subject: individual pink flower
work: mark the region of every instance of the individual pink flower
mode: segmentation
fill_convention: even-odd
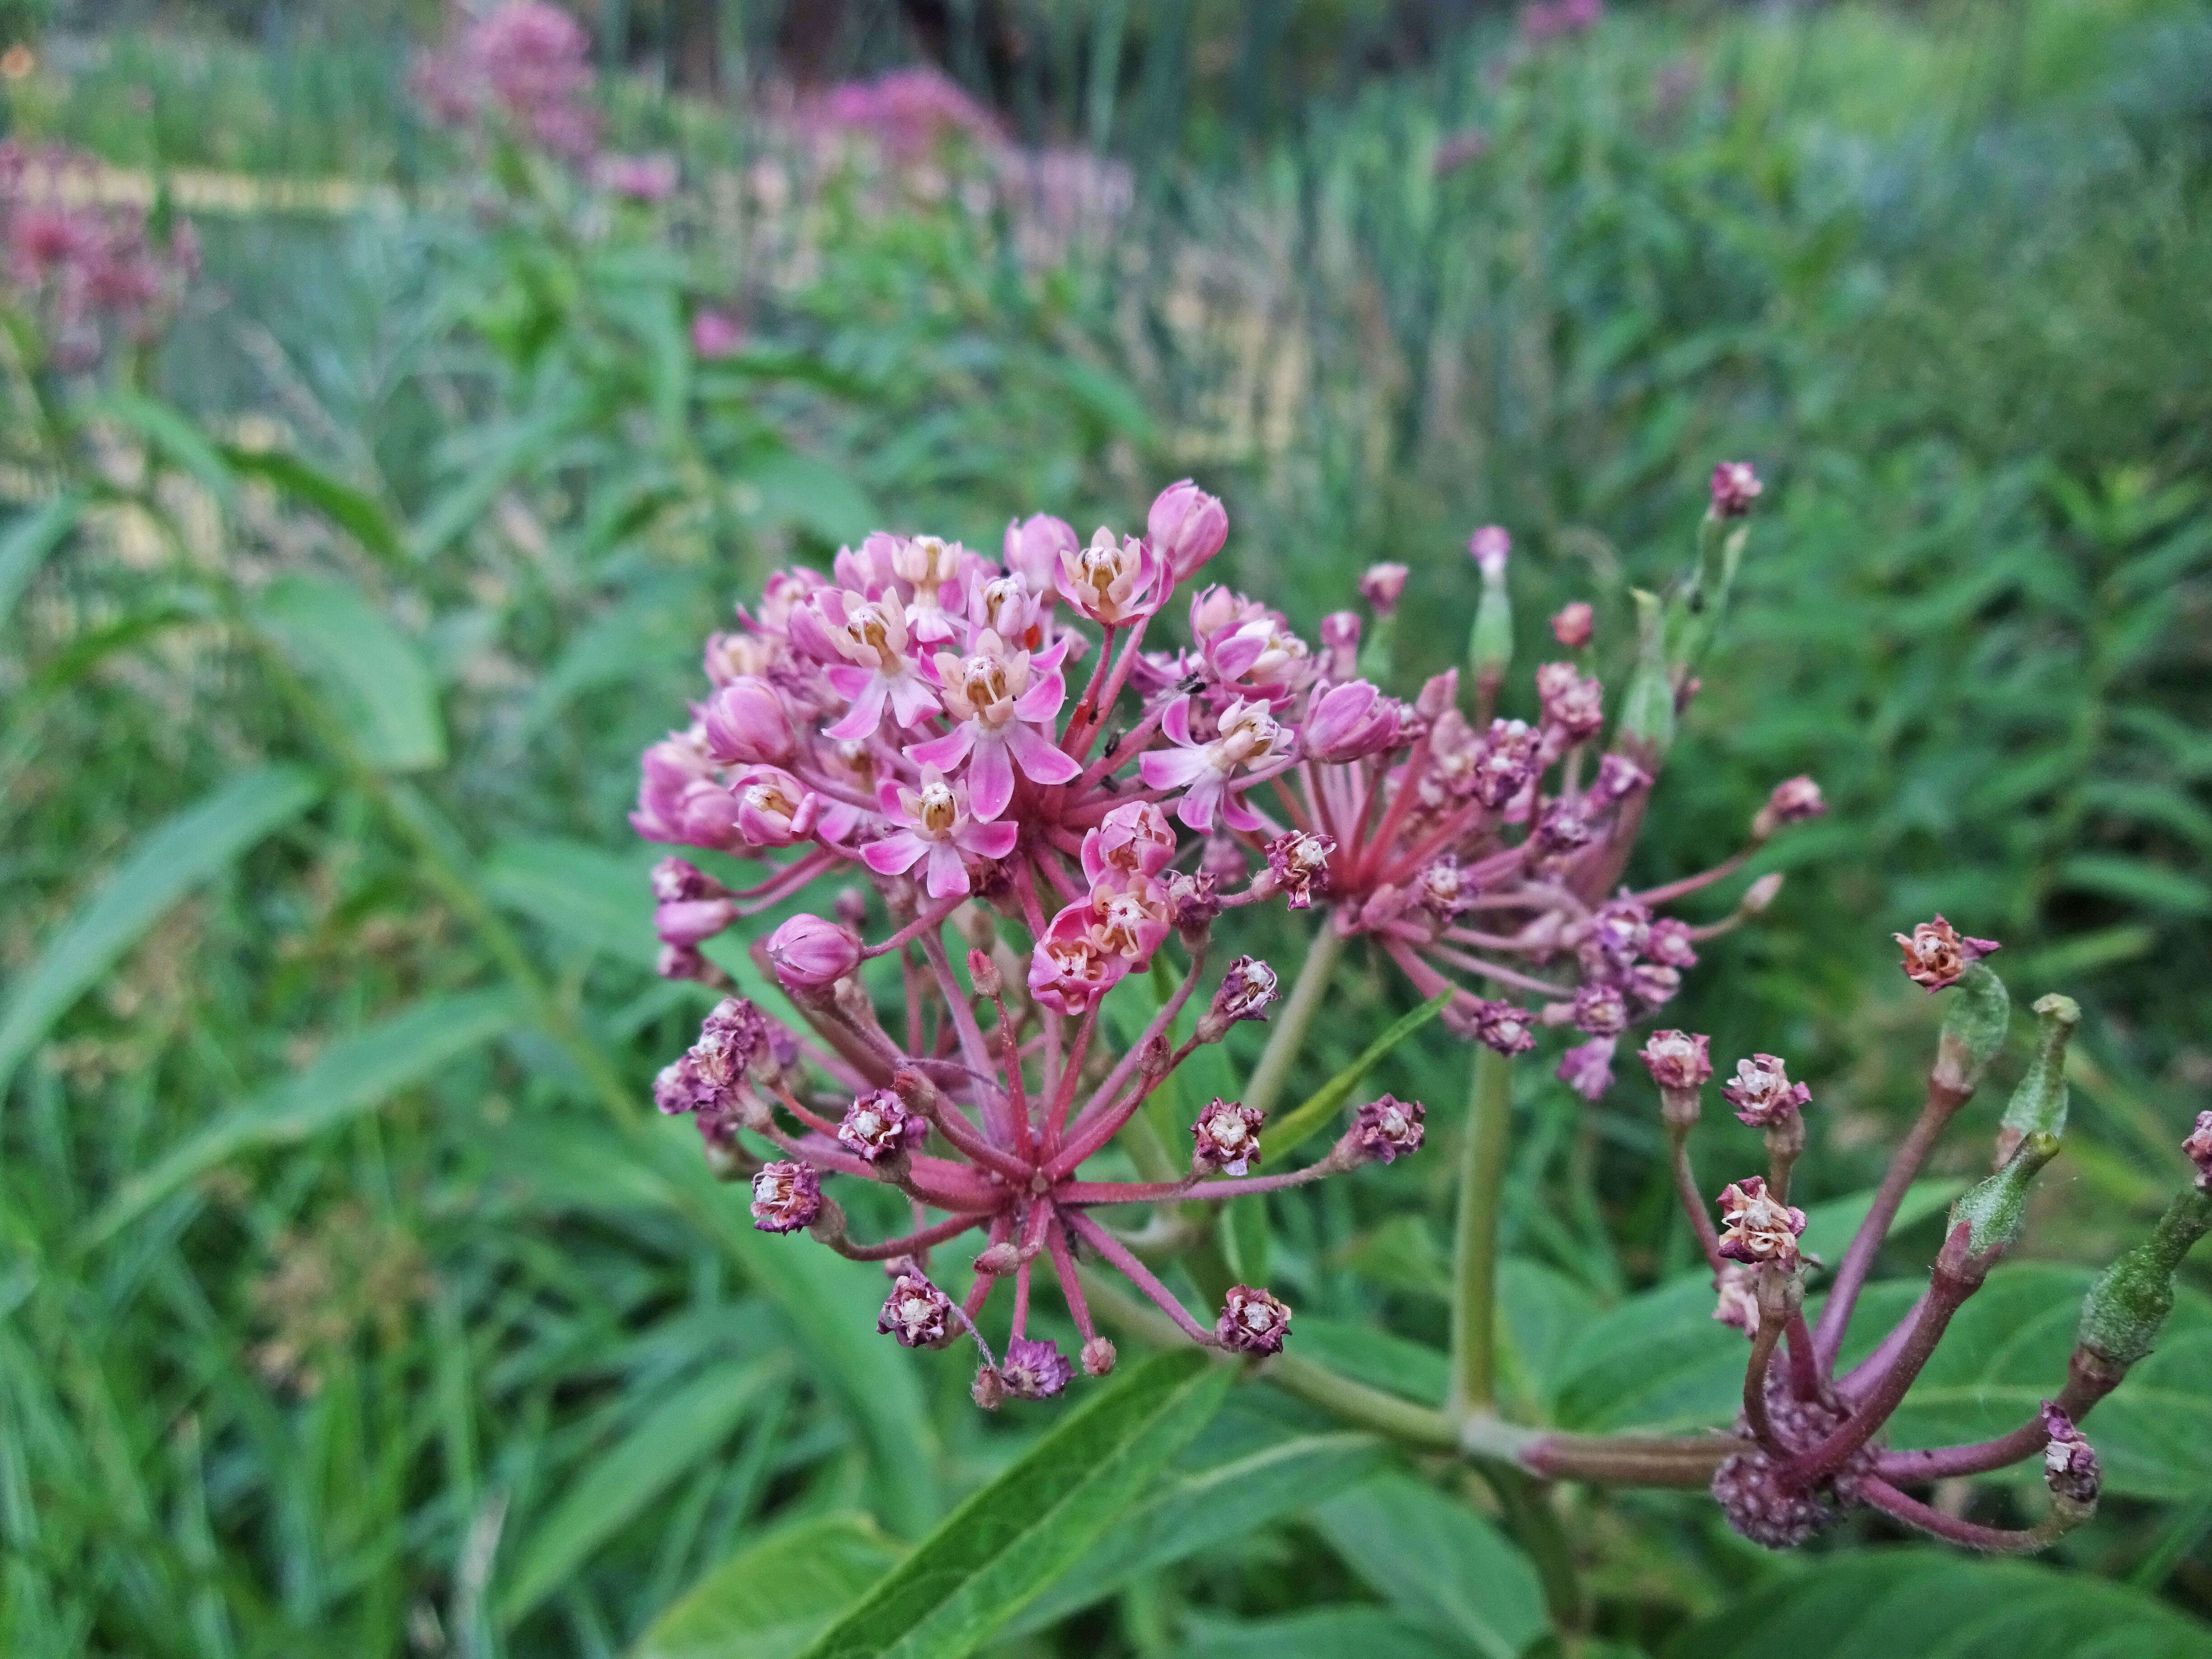
[[[1140,757],[1140,774],[1146,787],[1162,791],[1183,790],[1176,814],[1185,825],[1202,832],[1211,830],[1217,816],[1232,829],[1248,832],[1263,828],[1263,822],[1231,788],[1231,776],[1240,769],[1257,770],[1273,763],[1286,763],[1295,744],[1292,734],[1277,723],[1264,704],[1240,699],[1220,714],[1214,738],[1202,743],[1193,736],[1190,725],[1191,699],[1184,696],[1168,706],[1160,727],[1176,749],[1148,751]]]
[[[981,822],[971,811],[965,783],[948,782],[937,768],[925,767],[918,787],[888,781],[878,788],[878,803],[885,816],[902,827],[884,839],[868,843],[860,849],[863,861],[879,875],[902,874],[926,860],[925,887],[932,898],[951,898],[972,890],[965,858],[996,860],[1011,854],[1018,839],[1018,825],[1006,821]]]
[[[742,324],[730,313],[717,307],[703,307],[694,312],[689,334],[694,356],[705,362],[721,361],[736,356],[744,349],[745,332]]]
[[[1097,828],[1086,833],[1082,844],[1081,861],[1086,879],[1095,884],[1111,872],[1127,875],[1156,876],[1173,860],[1177,848],[1175,834],[1158,805],[1149,802],[1128,802],[1109,811]]]
[[[1425,1108],[1420,1102],[1401,1102],[1387,1093],[1358,1109],[1352,1133],[1354,1142],[1368,1158],[1387,1164],[1419,1150],[1425,1138]]]
[[[1003,541],[1002,557],[1006,569],[1018,575],[1033,595],[1047,598],[1057,594],[1064,562],[1080,552],[1080,543],[1074,530],[1062,520],[1038,513],[1024,521],[1010,521]]]
[[[1231,1287],[1215,1329],[1216,1342],[1229,1351],[1270,1356],[1281,1352],[1289,1331],[1291,1312],[1288,1306],[1263,1289],[1240,1285]]]
[[[1157,496],[1148,514],[1147,539],[1177,581],[1185,581],[1218,553],[1225,543],[1229,523],[1223,504],[1187,479],[1168,487]]]
[[[825,671],[831,687],[852,705],[846,715],[827,729],[827,735],[838,739],[866,738],[876,732],[888,707],[896,726],[910,728],[939,709],[939,698],[921,674],[910,648],[904,609],[895,599],[871,599],[846,589],[825,588],[791,617],[794,644],[803,639],[818,654],[825,645],[839,659]]]
[[[816,990],[828,987],[854,972],[860,962],[861,942],[849,929],[817,916],[802,914],[785,921],[770,936],[766,949],[780,982],[787,989]]]
[[[785,848],[809,837],[821,812],[821,799],[791,774],[775,766],[757,765],[743,769],[733,776],[731,793],[736,803],[735,827],[738,835],[750,848]]]
[[[1369,567],[1358,579],[1358,587],[1361,596],[1379,616],[1386,617],[1394,613],[1400,601],[1409,574],[1409,568],[1402,563],[1380,562]]]
[[[810,1164],[777,1160],[765,1164],[753,1177],[750,1209],[756,1229],[781,1235],[809,1227],[819,1216],[823,1204],[818,1173]]]
[[[1719,1199],[1722,1224],[1718,1254],[1729,1260],[1747,1263],[1776,1261],[1788,1267],[1798,1260],[1798,1240],[1808,1223],[1803,1210],[1778,1202],[1767,1191],[1763,1177],[1753,1176],[1725,1187]]]
[[[1711,477],[1712,511],[1720,518],[1729,519],[1747,516],[1754,500],[1763,492],[1763,486],[1749,462],[1721,462],[1715,466]]]
[[[1613,1081],[1612,1060],[1615,1052],[1617,1038],[1607,1035],[1565,1050],[1555,1072],[1557,1078],[1589,1102],[1596,1102],[1610,1087]]]
[[[1550,625],[1555,637],[1564,647],[1577,650],[1588,643],[1594,631],[1594,613],[1592,606],[1586,601],[1576,600],[1565,606],[1550,618]]]
[[[1328,688],[1313,699],[1299,732],[1303,750],[1310,758],[1328,764],[1347,763],[1392,750],[1401,745],[1410,711],[1366,680],[1355,680]]]
[[[1243,697],[1263,701],[1271,710],[1280,710],[1312,679],[1314,666],[1308,645],[1292,631],[1283,614],[1218,585],[1202,590],[1192,597],[1190,629],[1199,646],[1199,659],[1218,704]]]
[[[1059,556],[1059,587],[1072,606],[1088,619],[1112,628],[1126,625],[1152,616],[1164,602],[1174,579],[1166,563],[1145,541],[1135,538],[1120,538],[1101,526],[1088,547],[1064,549]]]
[[[1775,1127],[1809,1103],[1809,1087],[1802,1082],[1794,1084],[1787,1078],[1785,1062],[1778,1056],[1763,1053],[1739,1060],[1734,1082],[1723,1085],[1720,1091],[1742,1123],[1761,1128]]]
[[[1639,1055],[1658,1087],[1669,1091],[1696,1091],[1712,1076],[1708,1036],[1670,1030],[1652,1031]]]
[[[933,665],[947,713],[956,723],[946,735],[916,745],[907,752],[918,763],[949,770],[967,761],[966,781],[977,817],[996,819],[1012,800],[1017,769],[1036,785],[1067,784],[1081,775],[1082,767],[1054,744],[1050,732],[1066,699],[1066,685],[1057,669],[1063,648],[1058,647],[1039,657],[1009,647],[996,633],[986,629],[976,636],[968,653],[939,653]]]
[[[1997,941],[1962,936],[1939,913],[1931,921],[1917,925],[1911,935],[1893,934],[1903,952],[1902,966],[1908,977],[1932,994],[1955,983],[1969,965],[2001,948]]]
[[[1042,1005],[1065,1016],[1077,1017],[1087,1012],[1099,997],[1126,976],[1133,964],[1131,957],[1114,949],[1094,919],[1089,901],[1069,905],[1056,914],[1033,949],[1027,981],[1031,995]]]
[[[1486,526],[1475,531],[1468,542],[1468,553],[1486,579],[1503,575],[1511,544],[1510,533],[1499,526]]]
[[[1193,1127],[1194,1168],[1203,1170],[1220,1170],[1232,1176],[1242,1176],[1261,1158],[1259,1135],[1264,1116],[1259,1109],[1216,1097],[1200,1114]]]

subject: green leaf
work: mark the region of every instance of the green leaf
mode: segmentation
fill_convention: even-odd
[[[746,463],[740,480],[759,493],[763,514],[772,520],[794,524],[835,544],[857,544],[881,520],[874,502],[851,477],[834,465],[794,449],[778,449]]]
[[[510,1626],[527,1614],[668,1487],[713,1455],[783,1367],[776,1361],[764,1360],[733,1369],[716,1368],[665,1400],[583,1470],[521,1547],[519,1562],[498,1606],[499,1620]]]
[[[235,495],[236,481],[221,452],[180,412],[168,405],[131,392],[115,392],[100,402],[99,410],[136,432],[152,450],[161,453],[200,483],[227,507]]]
[[[427,1079],[459,1054],[511,1029],[520,1016],[512,994],[498,990],[435,995],[328,1046],[301,1072],[240,1104],[191,1135],[148,1169],[127,1178],[88,1226],[82,1243],[96,1244],[182,1186],[228,1159],[258,1147],[298,1143],[381,1104],[397,1092]]]
[[[1094,1542],[1217,1409],[1235,1373],[1201,1351],[1182,1349],[1149,1358],[1067,1414],[1000,1475],[971,1496],[859,1604],[805,1650],[809,1659],[957,1659],[985,1643]]]
[[[367,551],[391,565],[405,562],[405,549],[398,530],[383,507],[368,495],[319,469],[293,453],[279,450],[252,450],[224,445],[219,453],[234,472],[265,480],[282,495],[313,509],[353,537]]]
[[[659,851],[647,847],[617,854],[580,842],[550,837],[513,840],[499,844],[484,861],[481,878],[495,900],[532,917],[556,933],[616,958],[650,969],[658,960],[659,943],[653,930],[650,870]]]
[[[1299,1354],[1354,1380],[1433,1407],[1444,1401],[1449,1379],[1449,1358],[1441,1351],[1365,1323],[1308,1315],[1297,1319]]]
[[[416,526],[411,538],[414,556],[420,561],[429,560],[474,526],[511,482],[551,447],[565,427],[586,411],[589,399],[582,391],[571,389],[554,398],[527,420],[511,425],[480,453],[475,468],[434,502]]]
[[[305,811],[320,794],[319,782],[302,769],[279,765],[242,775],[150,832],[46,946],[32,966],[11,985],[0,1018],[0,1089],[58,1017],[179,900],[269,833]]]
[[[340,579],[301,572],[282,576],[255,597],[251,609],[257,626],[279,644],[328,701],[331,714],[343,725],[365,761],[378,770],[404,772],[440,767],[447,755],[445,729],[434,686],[416,647],[366,595]]]
[[[1488,1521],[1468,1507],[1407,1475],[1392,1473],[1339,1494],[1320,1505],[1315,1516],[1322,1533],[1352,1571],[1386,1597],[1399,1613],[1425,1626],[1461,1639],[1489,1659],[1515,1659],[1550,1629],[1540,1583],[1532,1564]]]
[[[1466,1646],[1437,1636],[1414,1621],[1376,1607],[1363,1606],[1318,1607],[1284,1616],[1233,1623],[1209,1619],[1191,1621],[1176,1651],[1184,1659],[1465,1659]]]
[[[1809,1571],[1794,1572],[1680,1633],[1666,1651],[1671,1659],[2198,1659],[2212,1649],[2212,1629],[2143,1594],[2080,1571],[2064,1571],[2028,1562],[1979,1560],[1919,1548],[1881,1548],[1828,1558]]]
[[[1265,1144],[1269,1158],[1280,1159],[1323,1128],[1359,1084],[1367,1071],[1409,1036],[1437,1017],[1455,993],[1447,989],[1399,1018],[1346,1066],[1310,1097],[1265,1130]]]
[[[2200,916],[2212,912],[2212,884],[2147,860],[2112,854],[2077,854],[2061,861],[2055,875],[2059,886],[2093,891],[2114,899],[2185,916]]]
[[[715,1568],[658,1618],[637,1640],[629,1659],[788,1659],[899,1559],[900,1549],[863,1516],[834,1515],[805,1520],[773,1534]]]
[[[1299,1510],[1375,1473],[1385,1457],[1382,1442],[1366,1433],[1340,1431],[1296,1436],[1217,1464],[1165,1479],[1142,1503],[1115,1522],[1084,1556],[1023,1613],[1007,1633],[1014,1636],[1041,1630],[1113,1593],[1130,1580]]]
[[[16,599],[47,556],[65,539],[74,528],[84,506],[84,497],[72,491],[64,493],[19,515],[0,534],[0,623],[4,623]]]
[[[1879,1189],[1869,1188],[1808,1207],[1808,1226],[1801,1239],[1801,1248],[1832,1266],[1838,1261],[1871,1206]],[[1945,1211],[1968,1183],[1964,1179],[1926,1179],[1911,1183],[1900,1203],[1890,1231],[1893,1236]]]

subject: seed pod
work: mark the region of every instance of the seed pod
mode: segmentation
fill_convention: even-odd
[[[2014,1091],[2002,1116],[1997,1139],[1996,1163],[2002,1166],[2026,1135],[2036,1133],[2063,1136],[2068,1117],[2069,1095],[2064,1073],[2064,1051],[2081,1019],[2079,1006],[2071,999],[2053,993],[2038,1000],[2032,1006],[2039,1023],[2038,1049],[2028,1070]]]
[[[1971,1095],[2008,1033],[2010,1016],[2009,995],[2002,980],[1983,962],[1969,963],[1955,982],[1955,994],[1942,1025],[1937,1057],[1930,1079],[1938,1087],[1961,1099]]]
[[[2055,1135],[2037,1132],[2026,1136],[2002,1169],[1961,1194],[1951,1210],[1949,1227],[1954,1231],[1963,1224],[1967,1230],[1965,1247],[1969,1261],[1982,1264],[1981,1271],[2017,1237],[2024,1219],[2027,1192],[2034,1176],[2057,1153],[2060,1143]]]
[[[2116,1260],[2091,1287],[2085,1298],[2076,1338],[2081,1346],[2124,1370],[2150,1352],[2160,1328],[2172,1310],[2174,1271],[2197,1239],[2212,1229],[2212,1194],[2191,1188],[2177,1195],[2148,1237]]]

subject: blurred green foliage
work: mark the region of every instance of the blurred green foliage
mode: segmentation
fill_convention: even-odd
[[[5,440],[0,833],[4,1258],[0,1258],[0,1633],[17,1653],[572,1652],[665,1651],[734,1616],[694,1583],[792,1587],[740,1620],[805,1637],[958,1498],[1010,1466],[1079,1474],[1048,1409],[979,1420],[958,1364],[877,1340],[870,1274],[747,1230],[685,1146],[621,1115],[699,1014],[698,990],[653,979],[643,870],[623,821],[636,754],[696,694],[697,641],[767,571],[883,522],[991,541],[1016,511],[1129,522],[1164,479],[1189,471],[1229,497],[1234,577],[1311,625],[1376,558],[1415,567],[1395,659],[1409,682],[1459,655],[1477,585],[1458,548],[1478,522],[1511,527],[1524,670],[1558,603],[1591,599],[1609,680],[1626,672],[1630,586],[1678,568],[1710,463],[1747,455],[1769,480],[1734,611],[1660,794],[1638,874],[1672,877],[1727,851],[1773,781],[1812,770],[1832,814],[1775,851],[1791,882],[1765,923],[1712,945],[1680,1010],[1725,1054],[1776,1048],[1815,1080],[1814,1200],[1871,1184],[1936,1018],[1891,968],[1886,935],[1936,908],[2004,940],[2014,988],[2083,1000],[2070,1182],[2030,1222],[2035,1254],[2102,1261],[2179,1178],[2172,1145],[2212,1072],[2198,961],[2212,941],[2206,658],[2212,23],[2197,6],[2026,2],[2004,7],[1628,14],[1534,52],[1498,15],[1358,7],[1059,6],[1025,91],[983,49],[947,58],[1035,132],[1100,139],[1135,158],[1134,206],[1104,240],[1024,240],[1018,193],[920,187],[861,164],[777,199],[739,170],[786,160],[772,136],[625,84],[613,94],[623,141],[678,149],[687,186],[667,207],[609,206],[510,156],[490,197],[408,110],[397,39],[201,45],[119,32],[6,89],[12,131],[88,143],[114,163],[328,173],[426,188],[410,210],[202,217],[208,278],[149,381],[56,402]],[[1512,1652],[1534,1607],[1526,1562],[1465,1504],[1429,1528],[1375,1445],[1263,1389],[1243,1389],[1182,1451],[1141,1511],[1007,1627],[1006,1652]],[[1900,1595],[1951,1632],[2083,1601],[2148,1653],[2202,1633],[2112,1578],[2212,1609],[2211,1514],[2172,1478],[2203,1446],[2201,1297],[2104,1516],[2045,1568],[1983,1569],[1877,1550],[1826,1568],[1753,1556],[1694,1494],[1574,1494],[1563,1509],[1607,1653],[1706,1650],[1747,1585],[1804,1608]],[[1708,1321],[1638,1090],[1589,1109],[1531,1075],[1508,1217],[1506,1396],[1532,1421],[1711,1421],[1740,1349]],[[1444,1158],[1271,1200],[1257,1235],[1315,1352],[1416,1396],[1440,1370]],[[1970,1433],[2038,1384],[1992,1330],[1928,1412]],[[1301,1070],[1316,1085],[1405,1006],[1393,983],[1355,974]],[[1451,1124],[1464,1057],[1416,1041],[1376,1073]],[[2027,1264],[2019,1298],[2063,1309],[2074,1268]],[[690,348],[702,308],[742,325],[728,356]],[[1708,1169],[1753,1151],[1726,1118],[1698,1131]]]

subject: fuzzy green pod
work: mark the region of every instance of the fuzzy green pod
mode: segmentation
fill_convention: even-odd
[[[1499,560],[1483,567],[1483,587],[1469,639],[1468,664],[1476,685],[1496,689],[1508,673],[1513,653],[1513,619],[1504,561]]]
[[[2068,1119],[2069,1091],[2064,1073],[2065,1050],[2081,1018],[2078,1005],[2070,998],[2053,993],[2039,999],[2032,1006],[2039,1024],[2037,1050],[2026,1074],[2014,1090],[2001,1121],[1996,1154],[2000,1164],[2009,1157],[2024,1137],[2035,1132],[2063,1136]]]
[[[1941,1029],[1937,1057],[1931,1078],[1937,1085],[1962,1099],[1971,1094],[2008,1034],[2010,1018],[2009,994],[2002,980],[1984,962],[1969,963],[1953,987],[1954,995]]]
[[[2002,1170],[1967,1190],[1954,1203],[1950,1214],[1950,1228],[1954,1231],[1963,1224],[1968,1230],[1966,1249],[1970,1258],[1984,1258],[2009,1246],[2018,1236],[2025,1217],[2027,1194],[2034,1176],[2057,1153],[2061,1143],[2054,1134],[2039,1132],[2026,1135]]]
[[[1664,757],[1674,738],[1675,728],[1675,691],[1668,667],[1664,621],[1661,603],[1656,595],[1640,589],[1632,591],[1639,631],[1638,659],[1623,701],[1618,732],[1623,747],[1631,757],[1647,765]]]
[[[2191,1188],[2177,1195],[2147,1239],[2117,1259],[2086,1294],[2077,1334],[2079,1344],[2124,1370],[2150,1352],[2159,1331],[2174,1307],[2174,1271],[2198,1239],[2212,1228],[2212,1194]]]

